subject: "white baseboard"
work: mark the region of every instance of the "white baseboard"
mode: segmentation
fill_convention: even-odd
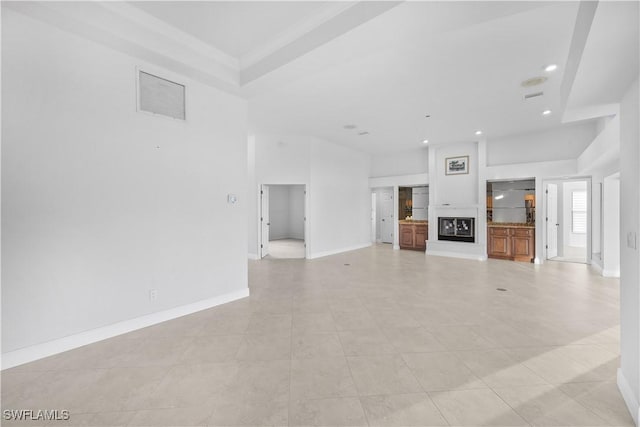
[[[603,275],[603,269],[601,265],[597,263],[592,260],[591,264],[590,264],[593,269],[600,274]]]
[[[488,256],[484,255],[470,254],[464,253],[445,251],[432,250],[427,252],[424,254],[431,256],[431,255],[435,256],[448,257],[466,259],[481,261],[486,261]]]
[[[336,250],[326,251],[315,253],[310,253],[307,259],[314,259],[327,256],[338,254],[350,251],[361,249],[372,246],[371,242],[368,243],[339,249]]]
[[[603,269],[602,271],[602,275],[603,277],[616,278],[620,278],[620,271],[619,269],[615,270]]]
[[[627,380],[622,373],[621,369],[618,367],[617,374],[617,384],[622,396],[629,411],[631,415],[634,420],[636,425],[640,425],[640,406],[639,402]]]
[[[51,341],[19,349],[2,354],[1,366],[3,370],[86,345],[166,321],[190,314],[249,296],[249,288],[241,290],[189,304],[131,319],[65,337]]]
[[[249,253],[248,255],[248,259],[253,260],[259,260],[260,258],[257,254]]]

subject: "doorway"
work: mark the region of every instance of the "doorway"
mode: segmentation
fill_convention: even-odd
[[[590,262],[591,244],[590,208],[591,204],[591,181],[587,178],[578,178],[574,179],[550,180],[545,182],[545,235],[546,239],[545,250],[546,260],[586,264]]]
[[[394,192],[393,187],[375,188],[372,193],[372,204],[375,204],[375,209],[372,213],[372,235],[375,236],[375,241],[379,243],[393,243],[394,235],[394,221],[395,217],[394,213],[395,209],[394,200],[393,196]]]
[[[306,196],[306,186],[297,184],[281,184],[277,185],[262,185],[261,192],[261,211],[260,218],[261,240],[260,245],[261,257],[296,259],[300,258],[306,258],[306,246],[305,232],[306,218],[305,214]]]

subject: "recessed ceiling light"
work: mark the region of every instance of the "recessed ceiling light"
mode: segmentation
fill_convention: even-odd
[[[481,130],[477,130],[475,133],[475,135],[482,135],[483,132]]]
[[[504,194],[500,194],[500,195],[495,196],[495,200],[500,200],[504,198]]]
[[[542,115],[550,115],[552,111],[550,110],[544,110],[542,113]]]
[[[354,129],[358,126],[352,124],[348,124],[343,126],[344,129],[348,129],[349,130]]]
[[[429,141],[426,139],[424,141],[423,139],[423,144],[428,144]]]
[[[555,64],[549,64],[543,69],[547,72],[551,72],[556,70],[557,69],[557,65]]]

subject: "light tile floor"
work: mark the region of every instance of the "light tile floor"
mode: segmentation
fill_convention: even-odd
[[[315,260],[265,260],[249,262],[251,297],[2,372],[2,409],[69,409],[72,418],[67,422],[5,422],[1,425],[152,426],[171,425],[178,426],[361,426],[633,426],[615,383],[619,340],[618,280],[601,278],[586,265],[562,263],[531,264],[494,260],[482,262],[428,256],[414,251],[393,251],[388,244]]]
[[[266,257],[270,258],[295,259],[301,258],[305,258],[305,251],[304,240],[298,239],[279,239],[269,241],[269,253]]]

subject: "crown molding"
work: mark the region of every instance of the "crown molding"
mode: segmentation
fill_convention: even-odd
[[[330,7],[316,14],[285,29],[272,39],[266,41],[260,46],[241,56],[239,60],[240,68],[243,69],[254,65],[280,49],[290,44],[321,25],[331,20],[345,11],[355,6],[358,2],[354,1],[348,2],[338,2],[330,3]]]
[[[234,70],[238,71],[240,67],[240,63],[238,59],[191,35],[179,29],[128,3],[116,1],[117,2],[101,2],[100,6],[113,12],[118,14],[122,19],[126,19],[154,33],[160,34],[198,53]]]
[[[203,83],[239,96],[239,73],[236,61],[205,44],[173,28],[154,21],[153,17],[144,15],[143,11],[138,12],[131,6],[122,3],[110,2],[5,2],[3,6],[42,22],[129,55],[185,75]]]

